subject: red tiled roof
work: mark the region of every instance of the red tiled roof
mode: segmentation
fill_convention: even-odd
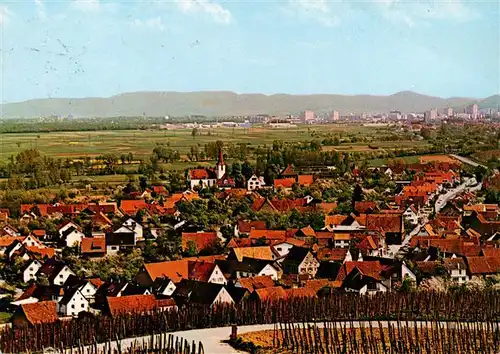
[[[305,288],[307,288],[311,289],[316,293],[321,289],[328,286],[328,287],[337,288],[341,286],[341,283],[337,281],[331,281],[327,279],[314,279],[310,280],[307,280],[304,285]]]
[[[380,279],[380,275],[382,271],[382,267],[379,261],[353,261],[344,263],[340,269],[336,280],[342,281],[356,268],[362,274],[378,280]]]
[[[25,315],[30,324],[35,325],[35,324],[50,323],[56,322],[58,319],[56,308],[56,301],[42,301],[37,303],[25,304],[21,305],[21,310]]]
[[[101,212],[105,214],[114,213],[118,212],[117,203],[113,202],[106,202],[108,203],[90,204],[86,208],[95,213]]]
[[[112,221],[103,213],[101,212],[97,212],[92,218],[92,223],[96,225],[112,225]]]
[[[148,205],[145,200],[140,199],[138,200],[122,200],[120,206],[121,210],[125,213],[130,215],[135,214],[140,210],[148,207]]]
[[[98,253],[102,253],[106,252],[106,248],[105,239],[104,237],[96,237],[94,238],[86,237],[81,239],[81,249],[82,253],[87,254]]]
[[[317,204],[317,208],[325,212],[325,213],[329,213],[337,209],[338,205],[336,202],[326,203],[328,202],[322,202]]]
[[[248,238],[237,238],[235,237],[234,239],[233,237],[227,245],[228,248],[247,247],[249,247],[253,245],[252,239]]]
[[[482,255],[486,257],[496,257],[500,258],[500,248],[492,247],[487,247],[483,249],[482,250]]]
[[[273,182],[275,188],[281,188],[279,187],[286,188],[292,188],[293,184],[297,183],[296,182],[295,178],[283,178],[279,179],[275,179]]]
[[[156,299],[154,295],[132,295],[128,296],[112,297],[107,297],[107,303],[109,311],[111,316],[115,316],[126,313],[139,313],[148,312],[153,310],[157,307]]]
[[[314,229],[309,225],[309,226],[304,227],[301,229],[300,230],[303,235],[309,237],[315,237],[316,235],[316,233]]]
[[[275,287],[275,283],[274,282],[270,276],[254,276],[256,277],[243,278],[239,279],[240,286],[246,289],[250,292],[252,292],[256,290],[257,289],[270,288]]]
[[[204,282],[208,282],[213,272],[216,265],[215,263],[207,262],[198,262],[188,261],[188,279],[193,280]]]
[[[341,225],[343,221],[347,219],[348,217],[349,216],[341,215],[325,215],[325,225]]]
[[[181,244],[182,242],[182,247],[183,251],[188,250],[191,242],[193,242],[196,247],[198,253],[206,249],[213,247],[218,241],[217,232],[199,232],[191,233],[183,232],[181,237],[182,239]]]
[[[297,173],[294,168],[293,165],[289,164],[281,173],[281,176],[285,176],[283,177],[290,176],[296,176],[297,174]]]
[[[268,240],[275,240],[284,241],[286,238],[286,231],[284,230],[260,230],[252,229],[249,235],[249,238],[254,239],[264,238]]]
[[[370,235],[368,235],[364,237],[363,238],[357,245],[357,248],[361,250],[365,251],[372,250],[370,251],[377,250],[378,248],[377,243],[374,239],[374,236]]]
[[[372,201],[356,201],[354,206],[354,210],[360,213],[365,213],[371,210],[374,210],[377,206],[376,202]]]
[[[318,250],[316,257],[319,261],[333,261],[342,262],[345,260],[348,250],[349,249],[335,248],[322,248]]]
[[[278,287],[268,287],[254,290],[260,300],[263,301],[273,301],[282,300],[287,298],[287,294],[285,290],[280,286],[276,286]]]
[[[298,184],[301,186],[309,186],[313,184],[314,180],[314,176],[312,175],[299,175],[298,178]]]
[[[385,232],[400,233],[403,229],[403,219],[402,215],[396,214],[368,214],[366,217],[366,228],[372,230],[379,230]]]
[[[183,279],[188,279],[189,270],[188,269],[188,259],[180,259],[182,260],[169,261],[152,263],[148,263],[144,264],[145,269],[152,281],[158,278],[169,278],[175,283],[179,282]]]
[[[6,247],[10,246],[13,242],[18,241],[22,242],[23,241],[25,237],[19,236],[3,236],[1,237],[0,238],[0,247]]]
[[[89,282],[93,284],[96,288],[100,288],[104,283],[105,282],[100,279],[100,278],[92,278],[88,279]]]
[[[240,233],[251,233],[249,232],[253,229],[264,230],[266,229],[266,222],[264,221],[254,221],[242,220],[238,220],[238,228]]]
[[[213,170],[207,169],[193,169],[189,171],[189,173],[190,179],[195,180],[212,179],[216,178]]]
[[[34,246],[25,246],[26,250],[31,253],[34,254],[41,256],[43,258],[50,258],[54,257],[55,253],[55,249],[53,248],[44,247],[42,248]]]
[[[472,275],[485,275],[492,274],[500,272],[500,258],[496,257],[477,257],[471,256],[473,257],[466,257],[466,261],[468,266],[469,272]]]
[[[168,191],[165,186],[161,185],[160,186],[156,185],[158,186],[153,186],[153,192],[157,193],[158,194],[168,195]]]
[[[46,231],[44,230],[33,230],[32,229],[31,234],[38,238],[44,238],[46,235]]]

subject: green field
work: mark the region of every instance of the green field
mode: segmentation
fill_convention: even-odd
[[[286,142],[299,141],[306,141],[316,139],[321,140],[331,134],[339,134],[370,137],[370,142],[351,143],[333,147],[326,147],[340,151],[371,151],[369,145],[383,149],[425,147],[427,142],[413,141],[378,141],[377,137],[390,133],[389,128],[369,127],[358,125],[312,125],[286,129],[256,128],[228,128],[200,129],[201,135],[192,138],[191,129],[171,130],[167,131],[155,130],[125,130],[81,132],[26,133],[14,134],[0,134],[0,160],[5,160],[10,156],[26,149],[35,148],[48,155],[57,157],[72,158],[88,156],[93,157],[109,153],[113,153],[119,155],[131,152],[137,157],[141,158],[150,154],[157,143],[168,143],[183,155],[187,153],[191,146],[221,140],[227,143],[247,143],[255,146],[265,144],[269,145],[275,140],[281,140]]]
[[[413,156],[406,156],[389,159],[387,158],[382,158],[369,160],[368,163],[373,167],[379,167],[385,165],[387,165],[390,160],[403,160],[408,164],[415,164],[420,162],[420,156],[422,155],[417,155]]]

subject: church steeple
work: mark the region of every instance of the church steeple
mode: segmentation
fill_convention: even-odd
[[[225,175],[226,171],[226,167],[223,156],[222,150],[223,149],[219,148],[218,160],[216,164],[216,169],[217,179],[220,179]]]

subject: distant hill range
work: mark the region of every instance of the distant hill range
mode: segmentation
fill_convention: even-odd
[[[6,118],[61,116],[87,117],[150,116],[184,116],[193,115],[216,116],[238,116],[262,114],[278,115],[298,113],[305,110],[312,110],[318,112],[338,111],[342,114],[367,112],[368,113],[387,112],[393,110],[408,112],[421,112],[433,108],[443,109],[449,106],[460,110],[467,104],[478,103],[480,108],[497,108],[500,103],[500,94],[483,99],[477,99],[460,97],[446,98],[434,97],[406,91],[387,96],[318,94],[310,95],[299,95],[277,94],[273,95],[253,94],[238,94],[231,92],[207,91],[203,92],[140,92],[126,93],[107,98],[60,98],[38,99],[1,105],[0,115]]]

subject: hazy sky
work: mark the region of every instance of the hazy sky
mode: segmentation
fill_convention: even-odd
[[[33,98],[109,96],[123,92],[150,90],[186,91],[209,90],[229,90],[241,93],[301,93],[390,94],[403,90],[411,90],[431,95],[484,97],[500,92],[500,27],[500,0],[484,1],[453,0],[435,1],[409,0],[354,0],[336,1],[276,0],[254,1],[244,0],[98,1],[0,0],[1,50],[2,61],[0,99],[5,103]]]

